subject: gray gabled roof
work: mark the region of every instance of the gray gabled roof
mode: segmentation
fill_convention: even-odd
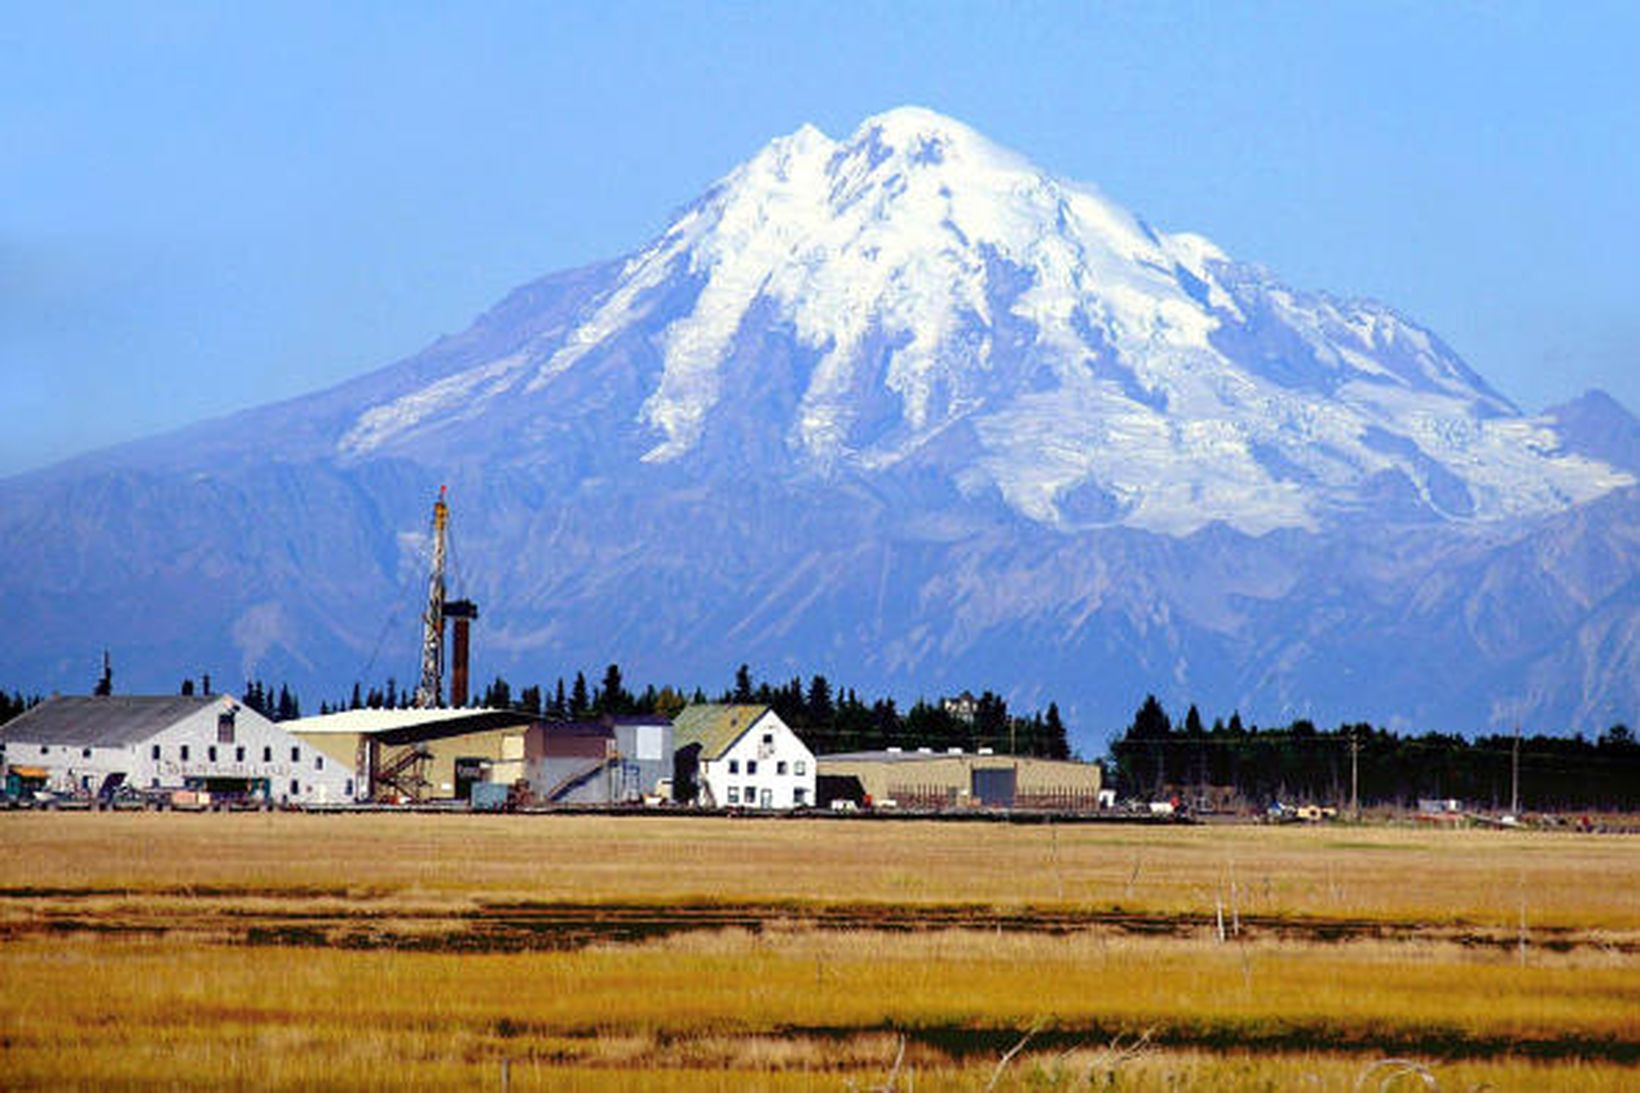
[[[123,747],[143,742],[209,706],[226,702],[237,708],[238,704],[223,696],[62,696],[47,700],[0,727],[0,741],[80,747]]]

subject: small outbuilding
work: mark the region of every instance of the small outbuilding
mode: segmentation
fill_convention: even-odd
[[[596,721],[562,722],[539,722],[531,726],[525,736],[525,776],[534,800],[548,804],[597,805],[638,804],[647,800],[670,799],[669,782],[672,775],[673,723],[661,715],[605,716]]]
[[[82,796],[112,797],[126,787],[138,790],[188,789],[208,792],[213,799],[300,803],[352,801],[358,786],[349,765],[337,763],[255,711],[228,696],[119,696],[55,696],[0,727],[6,765],[26,771],[48,790]]]
[[[674,791],[679,803],[695,803],[704,807],[781,810],[814,806],[817,769],[813,753],[770,707],[760,705],[698,704],[686,707],[675,720]]]

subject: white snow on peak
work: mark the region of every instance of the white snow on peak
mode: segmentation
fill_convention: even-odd
[[[757,424],[782,431],[794,455],[819,470],[881,471],[966,420],[979,447],[945,468],[965,491],[993,487],[1023,516],[1065,529],[1117,523],[1181,535],[1218,520],[1253,533],[1314,525],[1322,511],[1359,506],[1365,485],[1411,497],[1451,519],[1487,519],[1562,508],[1629,481],[1608,466],[1559,453],[1546,424],[1526,421],[1431,335],[1379,305],[1298,292],[1230,258],[1203,236],[1159,232],[1090,186],[1057,179],[963,124],[921,106],[904,106],[868,118],[840,142],[808,124],[773,142],[711,187],[545,346],[466,370],[366,412],[342,441],[343,452],[360,454],[483,401],[538,393],[619,338],[653,356],[659,376],[634,414],[651,441],[645,461],[673,462],[700,448],[718,416],[740,413],[724,367],[735,354],[793,372],[775,386],[798,393],[791,419]],[[760,338],[787,339],[797,352],[763,353]]]
[[[719,368],[749,309],[761,300],[819,357],[807,381],[792,441],[822,462],[848,456],[876,465],[953,418],[979,409],[991,361],[991,330],[1007,318],[1030,324],[1039,343],[1072,355],[1086,352],[1081,330],[1095,329],[1120,349],[1201,348],[1217,320],[1190,299],[1178,280],[1180,266],[1211,286],[1207,261],[1218,252],[1199,239],[1175,247],[1090,188],[1060,182],[961,124],[923,108],[905,107],[867,119],[847,141],[835,143],[810,126],[775,142],[720,183],[705,200],[637,262],[642,269],[664,268],[680,254],[703,285],[693,311],[669,325],[656,341],[663,353],[663,378],[641,413],[664,437],[647,458],[669,460],[692,450],[721,394]],[[879,386],[899,399],[908,436],[885,448],[851,440],[865,392]],[[630,295],[615,294],[559,357],[606,335],[610,319],[632,316]]]

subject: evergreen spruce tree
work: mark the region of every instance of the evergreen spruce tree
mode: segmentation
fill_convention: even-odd
[[[612,663],[607,667],[595,704],[597,712],[615,715],[620,715],[630,713],[634,704],[632,696],[625,688],[618,664]]]
[[[1171,721],[1154,694],[1147,696],[1124,735],[1112,743],[1111,751],[1118,764],[1121,785],[1126,793],[1144,796],[1158,795],[1166,779],[1166,750],[1172,730]]]
[[[277,700],[277,721],[296,720],[300,715],[298,702],[294,693],[290,691],[287,685],[281,684]]]
[[[1060,712],[1056,702],[1050,701],[1044,722],[1045,742],[1044,752],[1048,757],[1056,759],[1068,759],[1071,755],[1066,729],[1062,721]]]
[[[811,678],[805,704],[811,726],[830,728],[835,716],[835,712],[830,684],[824,675],[816,674]]]
[[[573,720],[581,720],[586,718],[592,710],[588,692],[588,686],[584,675],[581,671],[577,671],[573,685],[570,700],[569,717]]]

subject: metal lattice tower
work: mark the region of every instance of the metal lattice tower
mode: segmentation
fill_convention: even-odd
[[[445,588],[446,538],[449,513],[445,498],[446,488],[442,485],[433,512],[434,550],[424,619],[420,681],[412,704],[418,708],[434,708],[442,705],[443,635]]]

